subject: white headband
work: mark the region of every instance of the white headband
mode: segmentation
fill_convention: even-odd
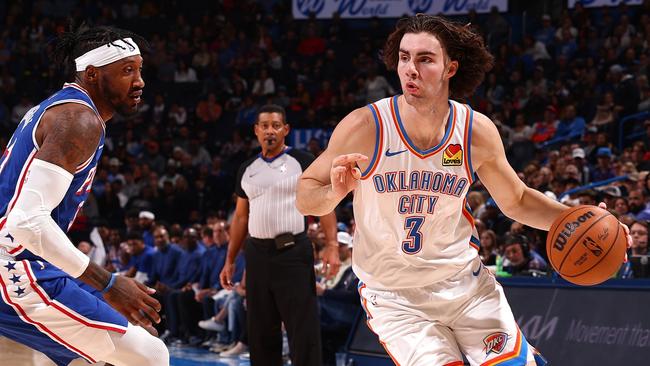
[[[140,51],[136,43],[130,38],[126,38],[113,41],[89,51],[75,59],[76,67],[76,72],[85,71],[86,67],[90,65],[100,67],[114,62],[124,58],[140,54]]]

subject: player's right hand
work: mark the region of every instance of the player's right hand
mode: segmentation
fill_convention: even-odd
[[[220,281],[222,288],[229,290],[233,289],[233,285],[232,280],[235,269],[235,264],[228,260],[226,260],[224,264],[224,266],[220,274]]]
[[[156,291],[130,278],[122,276],[117,276],[114,285],[104,294],[104,298],[108,304],[125,316],[129,322],[135,325],[139,325],[145,328],[150,328],[153,320],[156,324],[160,322],[160,317],[158,313],[161,309],[160,303],[151,296]]]
[[[357,162],[368,160],[368,157],[363,154],[355,153],[337,156],[337,157],[333,159],[330,173],[330,177],[332,186],[332,190],[336,198],[343,199],[348,193],[356,188],[361,177],[361,171],[357,166]]]

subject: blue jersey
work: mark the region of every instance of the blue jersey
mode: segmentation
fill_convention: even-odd
[[[36,139],[35,132],[45,112],[51,107],[67,103],[76,103],[84,105],[93,110],[99,118],[103,122],[96,107],[87,92],[76,83],[66,83],[62,89],[28,111],[23,118],[12,136],[0,160],[0,230],[4,226],[6,219],[22,189],[26,174],[39,148]],[[69,188],[60,204],[51,213],[52,218],[63,231],[67,232],[85,201],[90,191],[97,164],[100,158],[104,143],[105,133],[104,129],[95,153],[86,161],[77,167]],[[37,257],[27,251],[18,243],[13,243],[9,241],[2,241],[1,244],[6,246],[9,254],[16,256],[20,259],[37,259]]]

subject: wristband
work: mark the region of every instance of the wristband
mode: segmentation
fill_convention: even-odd
[[[113,286],[117,277],[115,273],[111,273],[111,277],[108,283],[104,289],[100,292],[103,294],[109,291]]]

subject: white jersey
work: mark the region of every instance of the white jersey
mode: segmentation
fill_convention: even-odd
[[[470,210],[465,198],[474,177],[471,162],[471,131],[473,112],[469,106],[450,100],[450,112],[443,138],[437,146],[424,151],[417,148],[410,140],[401,121],[396,96],[380,100],[368,106],[372,111],[377,128],[374,154],[354,194],[354,215],[357,226],[354,239],[353,268],[359,279],[370,288],[388,290],[423,287],[451,277],[462,269],[477,256],[479,241]]]

